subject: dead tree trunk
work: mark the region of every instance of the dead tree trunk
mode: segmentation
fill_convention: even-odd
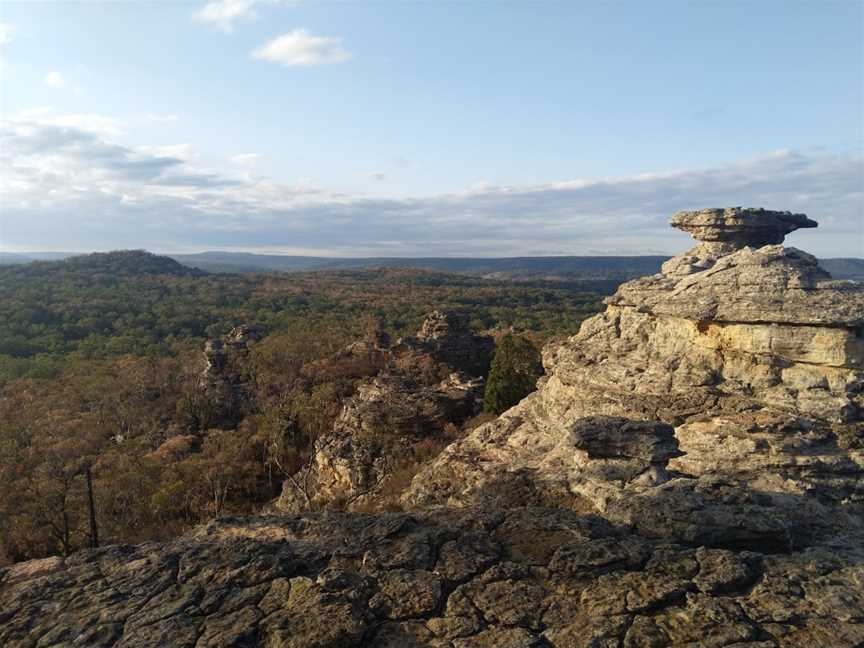
[[[89,546],[96,549],[99,545],[98,530],[95,507],[92,480],[92,471],[89,462],[85,467],[85,474],[89,513]]]

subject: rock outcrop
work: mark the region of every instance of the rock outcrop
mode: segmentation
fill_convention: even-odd
[[[757,247],[782,243],[786,235],[800,228],[815,228],[818,224],[803,214],[767,210],[759,208],[732,207],[723,209],[712,208],[695,211],[681,211],[672,216],[671,225],[689,233],[696,239],[703,242],[726,244],[732,248]]]
[[[458,311],[436,311],[427,315],[416,336],[400,338],[390,350],[398,367],[405,373],[423,362],[424,357],[431,357],[436,363],[444,365],[452,372],[460,372],[468,376],[481,377],[488,375],[495,343],[490,336],[474,334],[470,327],[470,319],[466,313]]]
[[[369,359],[366,364],[380,367],[378,375],[366,379],[346,402],[332,430],[316,440],[310,463],[284,482],[282,494],[273,505],[276,510],[293,512],[330,506],[354,509],[386,504],[405,486],[393,484],[400,471],[413,469],[417,453],[448,442],[444,432],[450,427],[456,428],[481,410],[485,375],[488,370],[494,343],[491,337],[473,334],[465,313],[433,311],[425,319],[416,336],[401,338],[393,345],[384,337],[354,343],[322,364],[347,366],[357,358]]]
[[[370,379],[358,388],[358,393],[346,402],[332,430],[317,440],[310,463],[284,483],[281,496],[274,504],[275,509],[283,511],[299,511],[335,505],[347,508],[364,508],[376,503],[381,504],[384,493],[393,495],[393,478],[400,468],[413,465],[417,445],[443,438],[448,425],[456,426],[478,413],[482,400],[483,378],[470,379],[461,374],[455,373],[437,385],[428,386],[418,385],[403,376],[390,374]]]
[[[558,508],[444,510],[373,515],[334,513],[220,519],[170,543],[85,550],[70,558],[35,561],[0,570],[0,644],[8,648],[71,646],[94,648],[208,647],[329,648],[469,648],[711,646],[814,648],[851,648],[864,643],[864,567],[862,549],[813,548],[797,554],[751,552],[655,541],[617,528],[599,518]]]
[[[217,427],[232,427],[243,417],[249,397],[246,391],[246,379],[243,365],[249,351],[249,344],[260,340],[260,333],[244,324],[234,328],[221,339],[210,339],[205,342],[204,352],[206,366],[199,379],[199,383],[210,406],[212,420],[210,424]]]
[[[704,238],[695,248],[667,262],[660,274],[626,283],[607,302],[607,311],[583,323],[578,336],[544,351],[545,374],[537,391],[500,417],[448,448],[416,476],[402,500],[409,506],[472,505],[490,502],[513,505],[530,492],[536,504],[554,504],[597,513],[653,537],[759,548],[800,546],[834,537],[857,538],[861,528],[864,428],[864,288],[859,284],[832,281],[809,254],[777,244],[788,231],[816,224],[802,215],[735,208],[676,213],[672,223]]]

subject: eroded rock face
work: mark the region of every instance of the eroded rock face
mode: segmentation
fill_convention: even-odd
[[[787,211],[773,211],[757,208],[730,207],[732,208],[711,208],[694,211],[680,211],[673,215],[670,225],[689,233],[697,240],[707,242],[723,242],[739,247],[749,246],[754,247],[782,243],[786,235],[800,228],[815,228],[818,224],[803,214],[792,213]]]
[[[834,282],[809,254],[774,244],[753,247],[752,243],[776,242],[792,229],[814,225],[802,215],[738,209],[680,213],[673,222],[703,238],[712,251],[696,264],[693,250],[668,262],[661,273],[624,284],[607,302],[607,311],[583,323],[580,333],[563,344],[544,349],[545,375],[538,390],[502,416],[447,449],[417,475],[402,500],[409,506],[468,505],[484,502],[512,505],[524,500],[594,512],[653,537],[715,545],[791,547],[823,542],[834,534],[855,536],[861,529],[864,421],[864,288],[858,283]]]
[[[597,518],[559,509],[519,508],[507,510],[470,509],[372,515],[337,513],[220,519],[173,542],[82,551],[71,558],[25,563],[0,571],[0,644],[8,648],[47,646],[202,648],[256,646],[273,648],[426,647],[431,648],[529,646],[572,648],[595,646],[777,646],[795,648],[859,646],[864,639],[864,564],[860,546],[771,554],[660,542],[629,533]]]
[[[712,208],[695,211],[682,211],[673,215],[670,225],[691,234],[699,243],[688,251],[664,263],[662,273],[667,276],[684,275],[709,269],[720,258],[747,247],[754,248],[781,244],[787,234],[797,229],[816,227],[817,223],[804,215],[753,208],[732,207],[728,208]]]
[[[364,506],[381,498],[382,492],[392,485],[387,482],[400,464],[411,463],[415,444],[426,439],[434,441],[448,425],[459,424],[477,413],[482,402],[483,379],[468,379],[463,374],[452,374],[449,378],[434,386],[419,386],[402,377],[394,375],[379,376],[366,382],[344,406],[331,432],[316,441],[312,462],[284,484],[281,496],[274,504],[275,508],[285,511],[299,511],[335,504],[351,508]]]
[[[427,315],[416,336],[402,338],[390,349],[397,362],[407,369],[427,354],[436,362],[445,365],[453,371],[476,377],[488,375],[495,341],[490,337],[473,333],[470,327],[470,319],[466,313],[457,311],[436,311]]]
[[[213,419],[210,424],[217,427],[232,427],[243,417],[249,399],[246,388],[243,364],[249,352],[249,344],[260,340],[260,333],[244,324],[234,328],[221,339],[210,339],[205,342],[204,352],[206,366],[199,380],[204,395],[211,405]]]
[[[311,463],[284,483],[282,493],[273,506],[281,511],[299,511],[336,505],[353,509],[382,504],[382,495],[395,496],[405,486],[394,484],[394,473],[413,464],[418,443],[437,444],[447,426],[458,426],[481,410],[485,376],[494,344],[492,338],[474,334],[464,313],[433,311],[426,318],[416,336],[399,339],[393,346],[383,339],[354,343],[327,363],[350,362],[353,357],[374,354],[376,365],[382,367],[379,374],[366,380],[345,404],[332,430],[316,441]]]

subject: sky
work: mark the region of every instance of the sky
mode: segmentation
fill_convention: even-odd
[[[223,250],[335,256],[496,256],[674,254],[689,247],[688,237],[667,227],[676,210],[741,205],[804,212],[820,223],[819,229],[792,234],[786,242],[823,257],[864,256],[864,1],[849,1],[523,2],[322,2],[278,0],[17,2],[0,2],[0,251],[81,251],[133,248],[172,253]]]

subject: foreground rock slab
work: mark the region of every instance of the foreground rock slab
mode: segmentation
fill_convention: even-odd
[[[328,513],[220,519],[170,543],[112,547],[82,552],[70,558],[35,561],[0,570],[0,645],[10,648],[62,646],[183,648],[266,646],[270,648],[429,647],[731,646],[850,647],[864,643],[864,548],[815,548],[794,552],[768,554],[662,542],[627,533],[598,518],[560,509],[519,508],[503,511],[469,509],[372,515]]]

